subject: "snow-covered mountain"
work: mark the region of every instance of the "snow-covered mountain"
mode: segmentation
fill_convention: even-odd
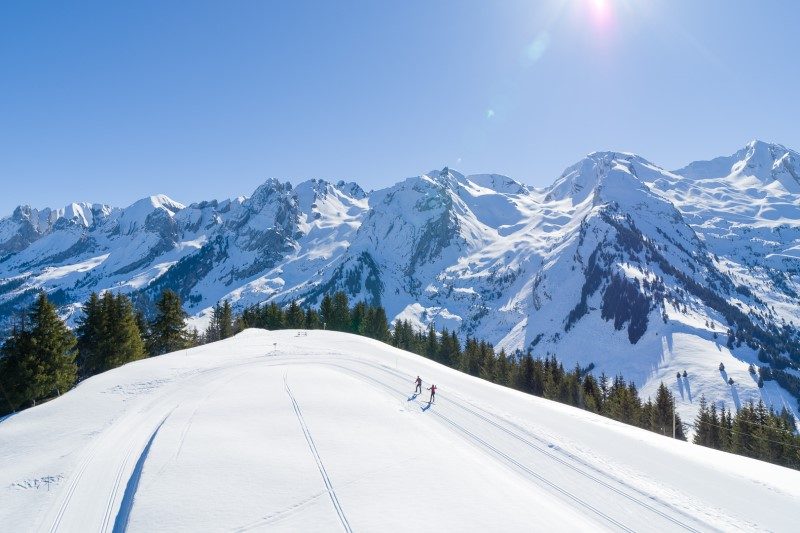
[[[486,382],[374,340],[342,333],[247,330],[232,338],[189,350],[138,361],[89,378],[64,395],[0,421],[0,531],[42,531],[413,531],[430,529],[452,531],[796,531],[800,484],[798,471],[672,439],[584,411]],[[412,396],[415,375],[439,386],[434,405],[427,405],[427,394]]]
[[[581,364],[636,381],[646,396],[663,380],[681,397],[681,416],[690,421],[701,394],[733,405],[752,398],[797,412],[800,372],[800,154],[778,145],[754,141],[734,154],[669,171],[631,153],[597,152],[572,165],[547,189],[534,189],[502,175],[463,175],[451,169],[432,171],[369,194],[353,183],[312,180],[296,186],[269,179],[249,197],[184,206],[163,196],[149,197],[124,209],[78,203],[56,211],[21,207],[0,222],[0,315],[9,318],[43,287],[72,319],[91,291],[112,289],[129,293],[146,309],[164,287],[179,291],[199,327],[216,301],[227,297],[238,307],[270,300],[284,303],[295,298],[314,305],[326,291],[344,290],[353,298],[384,304],[390,317],[408,319],[422,328],[431,323],[486,340],[508,350],[533,350],[535,354],[555,353],[567,365]],[[750,363],[774,370],[761,389],[748,369]]]

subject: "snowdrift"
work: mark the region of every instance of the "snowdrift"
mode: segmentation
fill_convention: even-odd
[[[676,441],[559,404],[493,385],[375,341],[342,333],[248,330],[226,341],[136,362],[87,380],[64,396],[0,421],[0,531],[356,531],[442,529],[450,531],[612,530],[638,531],[795,530],[800,502],[800,472]],[[436,402],[428,407],[427,394],[412,396],[416,374],[439,387]]]

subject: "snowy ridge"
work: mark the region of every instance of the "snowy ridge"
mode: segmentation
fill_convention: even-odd
[[[432,525],[460,531],[529,531],[532,523],[548,530],[659,531],[792,530],[800,497],[800,472],[670,439],[583,411],[494,385],[375,341],[342,333],[248,330],[226,341],[132,363],[86,380],[64,396],[0,421],[0,492],[0,529],[12,531],[128,531],[269,530],[288,531],[419,529]],[[434,405],[411,393],[415,375],[440,386]]]
[[[759,389],[747,365],[783,368],[788,376],[800,376],[800,358],[790,350],[800,342],[800,155],[782,146],[754,141],[732,155],[668,171],[632,153],[594,152],[570,167],[549,187],[538,191],[499,174],[464,175],[447,168],[408,178],[390,187],[366,193],[355,183],[312,180],[296,185],[270,179],[247,198],[182,205],[161,195],[146,198],[125,209],[76,203],[62,210],[36,210],[22,206],[0,221],[0,315],[7,317],[30,301],[38,288],[46,289],[72,320],[91,291],[116,290],[129,293],[146,310],[164,287],[178,291],[198,328],[204,327],[211,306],[228,297],[237,308],[272,300],[283,304],[294,298],[315,306],[326,291],[345,290],[351,299],[383,304],[389,316],[408,320],[422,329],[430,324],[487,340],[506,350],[533,350],[536,355],[555,353],[566,366],[595,364],[596,372],[622,373],[650,395],[662,380],[679,396],[681,417],[691,421],[701,394],[732,407],[752,399],[797,412],[797,399],[772,380]],[[730,386],[716,368],[722,361],[736,384]],[[743,342],[740,334],[753,332],[761,340]],[[729,349],[728,328],[737,336]],[[686,369],[689,379],[675,379]]]

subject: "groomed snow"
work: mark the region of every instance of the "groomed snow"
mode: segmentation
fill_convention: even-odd
[[[565,406],[496,386],[369,339],[339,333],[249,330],[225,341],[134,363],[89,379],[62,397],[0,421],[0,531],[358,531],[439,529],[448,531],[619,530],[634,531],[794,530],[800,501],[800,472],[676,441]],[[415,374],[440,386],[437,402],[427,410],[423,397],[411,398]]]

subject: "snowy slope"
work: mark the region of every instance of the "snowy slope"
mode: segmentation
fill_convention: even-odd
[[[496,386],[377,342],[340,333],[248,330],[229,340],[130,364],[91,378],[62,397],[0,421],[0,530],[8,531],[217,531],[221,530],[348,531],[443,529],[452,531],[609,530],[643,531],[794,530],[800,495],[800,472],[672,440],[575,409]],[[415,374],[441,387],[433,407],[411,395]]]
[[[798,400],[771,380],[760,390],[747,365],[772,366],[800,376],[800,356],[785,348],[800,341],[800,154],[779,145],[753,141],[733,154],[671,172],[635,154],[596,151],[572,165],[546,189],[533,189],[500,174],[463,175],[451,169],[431,171],[369,194],[353,183],[312,180],[296,185],[269,179],[248,197],[183,206],[163,196],[148,197],[124,209],[82,203],[51,211],[21,207],[0,222],[0,328],[43,287],[72,322],[91,291],[114,290],[130,293],[138,305],[148,310],[161,290],[168,287],[180,293],[195,325],[204,329],[212,305],[228,297],[236,309],[256,303],[297,299],[314,306],[327,291],[344,290],[353,301],[363,299],[384,305],[390,318],[407,319],[422,329],[430,324],[489,341],[499,348],[557,355],[567,367],[595,365],[596,372],[622,373],[648,396],[664,380],[681,399],[681,415],[691,421],[701,395],[731,407],[753,398],[798,414]],[[738,341],[728,349],[728,328],[738,335],[743,331],[763,330],[761,345]],[[731,387],[716,368],[723,362],[736,383]],[[758,358],[763,344],[773,351]],[[674,378],[686,369],[689,381]]]

